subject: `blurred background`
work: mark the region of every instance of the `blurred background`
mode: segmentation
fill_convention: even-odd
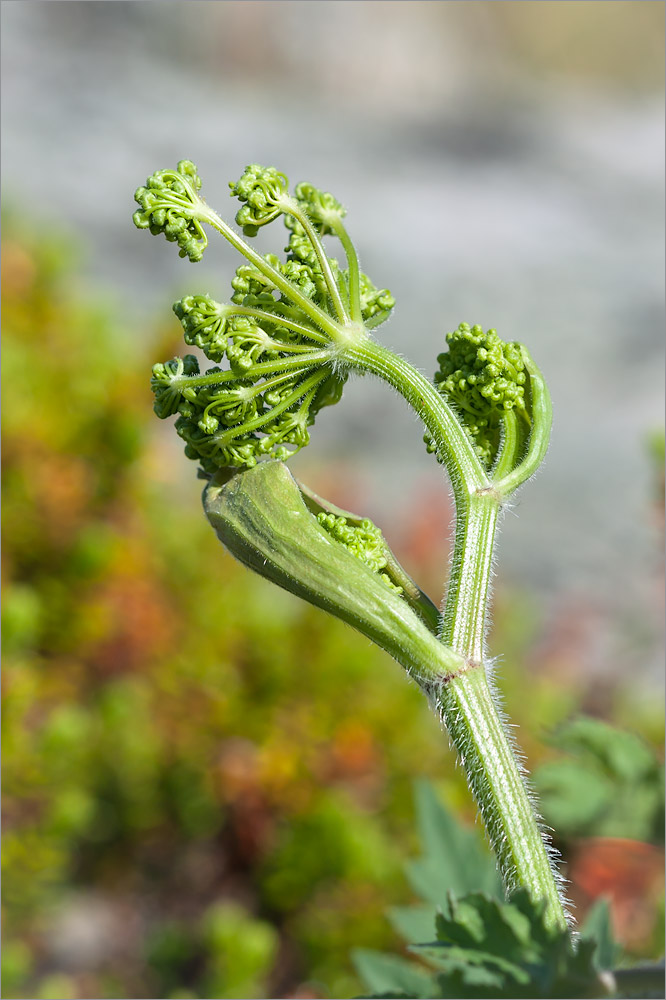
[[[232,218],[227,186],[249,162],[265,162],[332,192],[344,203],[365,271],[397,297],[395,316],[380,335],[425,372],[433,371],[447,331],[467,320],[528,343],[549,381],[556,411],[547,464],[506,518],[500,545],[491,650],[499,654],[500,683],[564,857],[579,913],[604,894],[611,899],[615,930],[630,957],[652,956],[663,937],[661,780],[663,616],[663,3],[631,2],[364,2],[25,2],[2,3],[4,454],[4,997],[342,997],[361,991],[348,956],[352,946],[398,948],[385,908],[410,899],[403,862],[417,851],[411,781],[425,776],[464,821],[474,822],[467,791],[427,705],[390,661],[349,629],[242,571],[218,546],[200,513],[200,486],[172,428],[154,419],[147,376],[151,362],[183,352],[180,329],[169,304],[190,291],[225,298],[237,260],[226,244],[212,245],[196,271],[162,240],[150,240],[132,227],[133,191],[155,170],[189,157],[199,166],[207,199]],[[440,599],[452,518],[447,486],[400,401],[366,378],[349,384],[341,405],[320,415],[311,446],[293,461],[294,472],[316,491],[379,522],[406,567]],[[636,734],[625,756],[609,753],[613,729],[585,744],[586,764],[551,734],[580,712]],[[271,229],[256,240],[263,252],[277,249]]]

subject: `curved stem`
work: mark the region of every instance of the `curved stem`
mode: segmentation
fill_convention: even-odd
[[[522,442],[519,424],[514,410],[509,410],[503,416],[501,422],[501,440],[499,452],[491,473],[493,480],[501,479],[513,470],[517,463]]]
[[[364,324],[366,331],[370,331],[385,322],[390,317],[391,313],[391,309],[386,309],[377,313],[364,321]]]
[[[370,372],[388,383],[400,393],[423,422],[432,437],[440,457],[447,468],[457,504],[464,501],[474,490],[490,486],[490,482],[475,452],[470,440],[454,413],[431,382],[416,369],[402,358],[369,338],[346,344],[340,351],[340,359],[353,369]]]
[[[349,292],[351,316],[355,322],[362,322],[362,318],[360,298],[360,270],[358,258],[355,247],[348,234],[339,214],[332,213],[328,223],[335,234],[339,239],[343,247],[347,260],[349,272]]]
[[[300,223],[306,234],[314,250],[332,302],[339,319],[343,323],[350,318],[341,297],[326,254],[319,236],[307,215],[300,210],[297,203],[290,198],[284,198],[283,209]]]
[[[369,339],[345,348],[343,358],[353,368],[372,372],[396,388],[424,421],[449,471],[456,501],[456,538],[441,634],[442,645],[463,657],[467,668],[442,679],[429,694],[445,722],[476,799],[508,890],[524,885],[535,898],[546,900],[546,919],[552,926],[568,926],[547,850],[518,765],[491,694],[484,664],[485,626],[490,590],[494,544],[502,497],[487,476],[463,427],[432,384],[402,359]]]
[[[531,430],[526,453],[521,463],[512,471],[500,479],[494,479],[495,489],[506,497],[532,476],[545,457],[549,442],[552,419],[552,405],[549,391],[540,371],[524,346],[522,351],[526,369],[529,375],[529,387],[531,398]]]

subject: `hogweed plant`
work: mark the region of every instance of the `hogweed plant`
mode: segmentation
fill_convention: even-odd
[[[377,329],[391,314],[395,299],[360,270],[357,253],[345,225],[345,208],[331,195],[303,182],[290,191],[287,177],[275,169],[251,164],[230,188],[242,205],[235,216],[243,237],[214,211],[200,195],[201,181],[193,163],[182,159],[175,170],[156,171],[136,193],[135,225],[178,245],[180,255],[197,263],[207,247],[209,229],[219,232],[245,259],[233,277],[231,300],[221,303],[207,294],[189,294],[173,305],[188,345],[199,349],[214,365],[202,372],[193,354],[154,365],[152,383],[158,417],[176,416],[176,430],[207,483],[202,496],[206,515],[226,549],[255,572],[352,625],[391,655],[419,685],[445,725],[476,800],[499,867],[507,898],[520,900],[512,918],[495,913],[493,919],[506,927],[521,921],[530,907],[544,941],[557,942],[566,963],[591,964],[571,934],[557,869],[490,682],[485,638],[496,534],[503,507],[538,468],[547,450],[551,423],[551,403],[544,377],[524,344],[503,341],[495,330],[462,324],[448,336],[433,382],[375,338]],[[377,376],[400,394],[422,422],[426,447],[448,473],[456,505],[455,538],[445,600],[441,612],[401,567],[373,522],[339,509],[295,481],[284,462],[308,443],[318,411],[339,401],[347,378],[355,372]],[[257,253],[246,239],[281,217],[289,234],[284,256]],[[471,897],[463,913],[468,924],[486,919]],[[323,242],[331,236],[342,246],[344,262],[329,256]],[[451,901],[446,933],[461,909]]]

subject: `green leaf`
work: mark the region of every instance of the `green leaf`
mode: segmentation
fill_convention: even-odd
[[[375,991],[384,990],[380,995],[406,990],[411,997],[466,998],[470,1000],[533,1000],[537,998],[591,997],[604,994],[594,958],[596,943],[588,938],[574,941],[569,932],[544,923],[544,902],[534,902],[526,890],[519,890],[508,903],[478,892],[460,898],[449,892],[445,908],[436,918],[436,940],[409,948],[432,968],[432,974],[426,983],[422,968],[414,966],[418,979],[410,983],[404,960],[365,951],[371,976],[362,976]],[[607,940],[604,958],[609,954]]]
[[[437,920],[437,942],[419,950],[443,972],[439,976],[441,987],[451,995],[525,998],[542,997],[571,997],[585,995],[596,982],[596,971],[592,962],[593,943],[585,942],[576,945],[568,932],[549,927],[543,921],[543,903],[535,903],[525,890],[520,890],[508,904],[476,892],[460,900],[449,894],[449,917],[441,913]],[[479,991],[485,982],[490,992]]]
[[[650,748],[635,734],[618,729],[600,720],[583,716],[570,722],[557,733],[552,741],[559,749],[577,756],[582,756],[603,766],[609,774],[625,781],[636,781],[654,769],[655,757]]]
[[[442,974],[437,977],[442,995],[470,996],[475,997],[479,995],[479,990],[484,988],[490,991],[491,996],[502,995],[507,982],[510,983],[510,993],[514,996],[517,986],[529,985],[529,975],[517,965],[491,953],[453,946],[444,952],[436,946],[420,946],[418,954],[430,962],[434,967],[442,969]]]
[[[601,774],[594,774],[579,762],[568,760],[550,761],[538,768],[534,780],[539,792],[539,796],[549,823],[553,828],[561,832],[584,833],[594,828],[598,832],[595,822],[611,805],[613,796],[613,784]]]
[[[594,959],[596,968],[600,970],[608,970],[614,967],[619,958],[620,948],[613,938],[609,903],[607,899],[599,898],[593,905],[588,912],[580,931],[581,939],[593,941],[597,944]]]
[[[533,777],[547,822],[562,836],[610,836],[657,842],[663,841],[663,769],[654,752],[637,735],[617,729],[597,719],[582,717],[569,722],[551,737],[551,744],[572,756],[568,758],[550,761],[538,768]]]
[[[389,921],[396,931],[410,944],[421,942],[428,939],[432,932],[437,913],[437,907],[433,905],[416,905],[412,906],[393,907],[388,912]]]
[[[427,970],[421,969],[414,963],[400,957],[381,953],[366,949],[355,949],[351,956],[358,975],[367,987],[376,995],[384,997],[399,995],[416,998],[429,998],[438,996],[437,991],[433,992],[434,983]]]
[[[425,780],[415,784],[417,818],[424,855],[407,863],[406,872],[410,883],[415,892],[425,901],[440,905],[445,901],[449,890],[459,895],[477,890],[484,891],[492,895],[502,896],[501,885],[494,861],[488,851],[484,850],[475,832],[466,829],[447,811],[437,797],[432,785]]]

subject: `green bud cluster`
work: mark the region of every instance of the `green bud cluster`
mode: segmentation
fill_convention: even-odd
[[[344,207],[328,192],[324,192],[307,183],[301,182],[294,189],[295,199],[300,209],[310,220],[321,236],[332,231],[336,220],[341,220],[346,214]],[[296,229],[298,224],[294,218],[286,216],[285,223],[289,228]]]
[[[183,358],[177,357],[169,361],[155,364],[152,369],[151,385],[154,395],[154,410],[158,417],[164,419],[179,412],[182,401],[187,396],[188,390],[180,387],[180,381],[183,376],[199,375],[199,365],[197,359],[192,355],[187,355]]]
[[[360,272],[360,297],[362,316],[365,322],[373,320],[373,325],[378,325],[376,321],[383,322],[389,315],[395,304],[395,300],[387,289],[377,289],[367,275]]]
[[[187,343],[199,347],[212,360],[227,360],[228,368],[212,367],[199,379],[199,363],[193,354],[154,366],[151,384],[155,397],[154,411],[162,418],[177,413],[176,430],[186,444],[185,454],[199,461],[205,473],[212,474],[222,467],[253,466],[260,457],[267,456],[283,459],[309,442],[308,428],[322,407],[338,401],[345,380],[316,357],[317,344],[305,345],[296,341],[294,332],[276,325],[269,332],[251,316],[234,314],[234,307],[217,303],[208,296],[186,296],[174,305],[174,310],[181,320]],[[300,365],[299,354],[307,354],[307,360]]]
[[[263,455],[285,460],[292,453],[290,446],[298,450],[309,443],[309,428],[322,404],[317,399],[317,392],[329,377],[324,370],[313,373],[300,368],[296,373],[287,372],[253,382],[251,378],[239,378],[231,382],[192,388],[183,396],[178,409],[180,415],[176,423],[176,430],[186,444],[185,453],[188,457],[198,460],[205,472],[211,474],[221,467],[252,467]]]
[[[172,308],[182,325],[186,344],[201,349],[212,361],[220,361],[224,355],[227,343],[226,331],[229,315],[229,308],[215,301],[208,295],[187,295],[174,304]]]
[[[346,215],[346,210],[333,195],[304,182],[296,184],[293,198],[288,194],[288,179],[274,168],[253,164],[248,166],[239,181],[230,184],[231,193],[244,203],[235,218],[246,235],[255,235],[259,227],[267,224],[282,215],[285,225],[290,231],[290,238],[285,250],[288,254],[283,273],[291,280],[300,285],[307,295],[324,308],[329,309],[328,291],[315,248],[303,225],[304,217],[320,237],[331,234]],[[372,319],[374,327],[388,317],[395,304],[394,298],[387,289],[377,289],[368,276],[360,273],[361,316],[364,322]],[[242,266],[237,273],[238,283],[231,282],[238,295],[254,277],[254,287],[248,287],[246,294],[260,294],[265,282],[250,268]],[[348,297],[349,271],[341,269],[336,258],[326,257],[335,281],[343,298]],[[265,258],[275,266],[280,265],[277,257],[270,255]]]
[[[275,303],[275,298],[272,291],[274,287],[270,280],[255,266],[251,264],[243,264],[238,267],[231,281],[233,292],[231,301],[237,304],[255,307],[272,309]],[[281,261],[275,254],[266,254],[263,259],[273,268],[280,269]]]
[[[321,511],[317,516],[317,520],[332,538],[343,545],[351,553],[358,558],[382,579],[387,586],[398,594],[402,594],[403,588],[396,585],[385,571],[388,563],[386,546],[381,531],[367,518],[356,524],[349,524],[348,518]]]
[[[459,328],[446,336],[448,351],[438,355],[439,370],[435,375],[435,383],[438,389],[448,400],[461,418],[463,425],[474,443],[477,453],[486,466],[490,468],[498,449],[502,416],[514,409],[526,417],[525,386],[527,379],[521,345],[516,342],[507,343],[501,340],[493,328],[485,332],[481,326],[462,323]],[[433,450],[431,442],[426,438],[429,450]]]
[[[200,220],[205,214],[205,204],[198,194],[201,182],[194,164],[188,160],[180,160],[175,171],[169,170],[157,171],[147,179],[146,185],[138,188],[135,193],[135,200],[141,207],[132,215],[135,227],[148,230],[154,235],[163,233],[168,241],[178,243],[180,257],[187,257],[193,262],[200,261],[208,241]]]
[[[173,305],[188,346],[198,349],[217,366],[202,373],[193,354],[153,366],[152,383],[155,413],[162,418],[177,414],[176,430],[186,444],[186,455],[198,461],[208,476],[225,467],[250,467],[263,457],[284,459],[309,442],[309,429],[321,408],[339,401],[348,374],[335,360],[335,328],[352,314],[351,295],[356,294],[356,315],[373,327],[387,318],[394,304],[392,296],[359,272],[356,254],[341,223],[346,211],[332,195],[303,182],[290,195],[288,177],[271,167],[249,164],[238,181],[230,184],[231,191],[242,203],[235,219],[247,236],[282,215],[291,235],[284,260],[272,253],[260,258],[209,208],[198,193],[202,183],[193,163],[182,159],[175,170],[156,171],[134,195],[140,207],[133,215],[134,224],[179,245],[181,255],[198,262],[207,244],[203,223],[220,231],[247,259],[233,275],[231,301],[223,304],[204,294],[186,295]],[[349,267],[342,269],[336,258],[325,256],[319,237],[332,233],[342,239]]]
[[[280,324],[278,315],[274,318],[264,317],[264,327],[251,315],[243,315],[231,304],[221,304],[208,295],[187,295],[173,305],[173,310],[180,320],[183,328],[185,342],[190,346],[199,348],[211,361],[220,362],[226,355],[232,369],[241,374],[261,360],[274,359],[302,349],[294,346],[297,342],[297,334]],[[265,329],[266,325],[272,329],[270,333]],[[314,342],[309,349],[316,349]]]
[[[241,178],[235,182],[230,182],[231,194],[239,199],[244,204],[235,217],[237,224],[242,227],[245,235],[254,236],[260,227],[269,223],[279,216],[284,210],[282,206],[284,198],[288,195],[289,182],[287,177],[272,167],[266,168],[255,163],[247,166]]]

